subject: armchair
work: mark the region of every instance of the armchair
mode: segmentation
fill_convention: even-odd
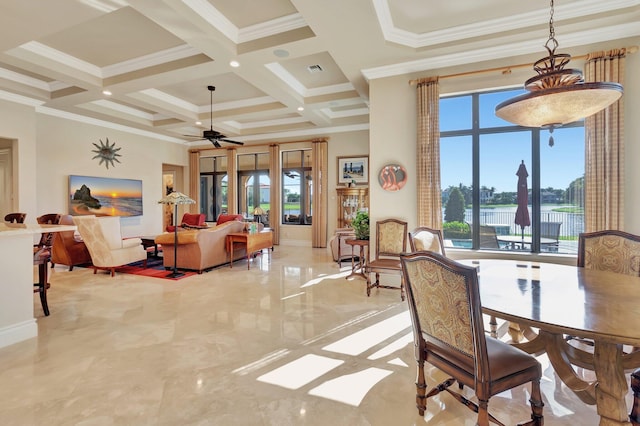
[[[94,274],[100,269],[110,270],[112,277],[115,273],[115,268],[121,266],[138,261],[143,261],[146,268],[147,254],[142,245],[141,238],[133,238],[123,239],[121,233],[120,218],[113,216],[97,217],[93,215],[86,215],[84,216],[75,216],[73,219],[78,228],[78,230],[83,239],[90,254],[93,264]]]
[[[84,242],[79,237],[79,232],[77,239],[75,231],[62,231],[53,233],[53,239],[51,257],[52,266],[56,264],[60,264],[69,266],[69,271],[72,271],[75,265],[91,264],[92,260],[88,250]],[[70,215],[62,215],[59,220],[59,224],[66,225],[74,225],[73,217]]]

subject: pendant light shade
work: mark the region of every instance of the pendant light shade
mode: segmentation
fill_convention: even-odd
[[[623,89],[620,84],[611,82],[584,82],[581,71],[574,69],[565,69],[571,58],[569,54],[556,54],[555,51],[558,46],[553,25],[554,1],[551,0],[551,8],[549,25],[550,31],[549,38],[545,46],[550,56],[538,60],[533,67],[538,75],[526,81],[524,86],[528,93],[504,101],[496,106],[495,112],[498,117],[515,124],[528,127],[548,128],[552,134],[553,129],[589,116],[602,110],[617,101],[623,95]],[[550,137],[550,146],[554,140]]]

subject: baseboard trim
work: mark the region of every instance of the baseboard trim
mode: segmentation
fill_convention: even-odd
[[[14,324],[0,329],[0,348],[8,346],[37,336],[38,334],[38,330],[35,318],[23,322]]]

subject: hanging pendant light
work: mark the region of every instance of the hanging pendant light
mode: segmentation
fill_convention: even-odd
[[[532,68],[539,74],[527,80],[523,87],[529,92],[504,101],[496,106],[495,113],[498,117],[515,124],[527,127],[535,127],[549,129],[550,133],[549,145],[553,147],[553,139],[552,134],[554,129],[561,126],[589,116],[604,109],[616,101],[622,96],[623,88],[621,84],[610,82],[584,82],[581,71],[576,69],[564,69],[571,59],[570,54],[556,54],[557,42],[553,25],[554,1],[550,1],[549,38],[544,46],[550,55],[537,61]]]

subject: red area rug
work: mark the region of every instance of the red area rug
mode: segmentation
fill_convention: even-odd
[[[172,270],[165,270],[163,264],[162,258],[149,258],[147,261],[147,267],[144,269],[142,261],[133,263],[128,265],[116,268],[116,272],[138,275],[156,278],[162,278],[172,280],[178,280],[197,274],[193,271],[183,271],[179,269],[177,270],[185,275],[175,278],[167,276],[172,273]]]

